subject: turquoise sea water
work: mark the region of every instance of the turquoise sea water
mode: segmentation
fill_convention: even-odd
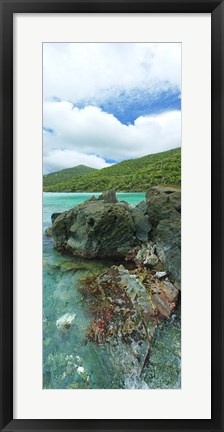
[[[86,341],[85,333],[91,318],[88,308],[78,289],[80,279],[97,271],[102,271],[111,266],[113,262],[92,261],[64,256],[54,250],[53,245],[53,240],[44,234],[46,228],[51,225],[51,213],[60,212],[67,210],[84,201],[92,195],[98,196],[98,193],[43,193],[43,200],[43,387],[51,389],[77,389],[81,388],[94,389],[119,389],[139,388],[143,389],[168,388],[180,388],[180,314],[177,310],[170,322],[163,322],[158,329],[152,348],[149,365],[145,369],[141,377],[139,363],[134,355],[134,347],[122,343],[118,346],[104,345],[100,346]],[[121,193],[117,195],[119,200],[124,200],[135,205],[146,198],[144,193]],[[65,332],[60,331],[60,320],[66,313],[73,325]]]

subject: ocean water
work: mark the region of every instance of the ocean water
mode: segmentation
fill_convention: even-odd
[[[140,377],[140,366],[134,354],[134,346],[121,343],[115,346],[107,345],[97,345],[86,341],[86,331],[91,319],[91,315],[85,301],[78,290],[81,279],[96,272],[101,272],[113,265],[113,262],[85,260],[62,255],[53,249],[53,240],[45,235],[45,229],[51,225],[51,213],[65,211],[86,200],[92,195],[98,196],[100,193],[43,193],[43,200],[43,388],[48,389],[153,389],[180,388],[181,353],[181,338],[180,311],[178,310],[174,313],[171,320],[162,322],[156,332],[151,352],[150,362]],[[144,193],[121,193],[117,195],[119,200],[124,200],[135,205],[146,198]],[[67,331],[60,331],[60,324],[64,317],[72,323]]]

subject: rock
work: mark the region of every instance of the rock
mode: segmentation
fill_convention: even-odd
[[[51,216],[51,220],[52,224],[53,224],[55,220],[61,213],[53,213]]]
[[[129,209],[133,210],[133,208],[134,210],[136,206],[135,205],[131,203],[130,205],[129,203]]]
[[[146,199],[148,206],[147,212],[151,223],[153,227],[157,227],[158,223],[162,220],[168,219],[175,218],[180,215],[181,203],[181,193],[178,189],[172,188],[168,188],[160,186],[156,186],[158,187],[153,187],[147,191],[146,195]]]
[[[139,265],[147,265],[151,267],[155,266],[158,262],[159,260],[158,258],[155,254],[155,245],[153,245],[153,244],[149,242],[143,246],[142,247],[137,253],[135,260],[136,264]]]
[[[118,201],[118,203],[119,205],[123,205],[128,211],[129,209],[129,204],[127,202],[122,200],[123,201]]]
[[[178,297],[178,289],[170,282],[160,281],[147,270],[136,270],[134,275],[121,265],[119,266],[114,266],[99,276],[94,278],[83,280],[82,292],[88,302],[94,317],[88,330],[88,340],[100,344],[114,342],[122,338],[125,343],[140,342],[148,339],[152,337],[158,324],[163,317],[169,318],[176,305]]]
[[[165,268],[170,274],[174,280],[180,282],[181,278],[181,223],[180,216],[172,219],[160,221],[157,227],[156,242],[156,250],[159,258],[163,263]]]
[[[117,203],[118,201],[116,196],[116,192],[113,190],[109,190],[101,194],[98,198],[98,200],[102,200],[106,203]]]
[[[175,280],[173,281],[175,282],[173,282],[176,288],[180,291],[181,291],[181,281]]]
[[[181,191],[177,191],[170,193],[169,200],[171,204],[178,212],[179,213],[181,213]]]
[[[97,199],[94,195],[90,197],[88,201],[96,201]]]
[[[115,343],[122,339],[124,343],[134,341],[139,342],[147,339],[147,334],[142,322],[144,322],[149,332],[153,333],[158,322],[149,319],[154,316],[154,308],[147,290],[137,277],[131,274],[121,264],[119,267],[114,266],[96,278],[89,281],[89,279],[83,281],[82,291],[87,300],[92,299],[89,303],[91,311],[94,317],[87,332],[87,339],[98,344],[107,343]]]
[[[147,203],[143,201],[136,206],[117,201],[115,191],[111,190],[104,193],[97,199],[94,197],[64,213],[53,213],[52,218],[52,236],[55,242],[55,247],[59,251],[86,258],[100,258],[125,259],[134,262],[138,265],[152,267],[157,271],[166,271],[179,287],[181,278],[181,255],[180,251],[181,239],[181,223],[180,218],[181,194],[179,190],[173,188],[159,187],[153,187],[147,193]]]
[[[60,331],[64,332],[70,328],[76,316],[76,314],[71,313],[67,313],[62,316],[56,321],[56,326]]]
[[[160,285],[158,285],[154,291],[152,296],[152,300],[160,315],[168,319],[175,308],[177,303],[178,299],[179,290],[169,281],[160,281]]]
[[[143,211],[138,207],[134,207],[136,208],[131,209],[131,213],[134,221],[136,233],[135,234],[138,240],[144,242],[148,241],[148,235],[151,229],[151,224],[150,224],[148,215],[145,215]]]
[[[171,304],[172,303],[176,303],[179,292],[178,288],[173,285],[169,280],[165,280],[164,282],[163,280],[162,289],[163,293],[166,297],[167,301]]]
[[[103,199],[95,201],[87,201],[62,214],[55,219],[52,228],[52,234],[55,241],[55,248],[62,251],[67,251],[74,255],[89,258],[97,257],[106,258],[123,258],[130,249],[134,246],[136,241],[135,232],[135,226],[130,211],[118,203],[106,203]]]
[[[52,229],[53,228],[49,227],[45,230],[45,235],[48,237],[52,237]]]
[[[140,245],[139,245],[129,250],[125,257],[125,261],[129,262],[136,263],[136,258],[138,253],[140,249]]]
[[[156,277],[160,279],[166,276],[167,274],[167,272],[163,271],[157,271],[156,273]]]
[[[137,206],[138,209],[142,210],[142,211],[145,215],[147,212],[148,206],[146,202],[147,201],[141,201]]]
[[[159,261],[158,257],[154,254],[150,254],[152,255],[148,255],[145,259],[143,263],[145,265],[147,265],[151,267],[155,266],[158,262]]]
[[[177,189],[173,188],[158,186],[159,187],[154,187],[149,190],[146,195],[147,199],[149,220],[152,224],[153,228],[150,235],[156,245],[155,252],[158,257],[163,264],[165,269],[169,274],[174,282],[175,280],[179,285],[181,278],[181,215],[180,217],[181,209],[181,191]]]
[[[77,373],[82,375],[83,374],[85,373],[85,369],[81,366],[80,365],[77,369]]]

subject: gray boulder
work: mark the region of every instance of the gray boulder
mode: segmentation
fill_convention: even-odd
[[[89,258],[97,257],[102,258],[123,258],[130,249],[134,246],[136,241],[135,234],[135,226],[130,211],[118,203],[108,203],[101,200],[95,201],[87,201],[77,206],[70,210],[59,215],[54,221],[52,227],[52,235],[55,241],[55,246],[58,250],[67,251],[74,255]]]
[[[159,258],[164,265],[165,268],[176,281],[180,282],[181,278],[181,223],[180,216],[172,219],[166,220],[161,220],[157,226],[156,243],[156,251]]]
[[[150,224],[148,215],[145,215],[143,211],[138,207],[136,207],[130,210],[134,221],[136,233],[135,234],[138,240],[142,242],[144,242],[148,241],[148,235],[151,229],[151,224]]]
[[[169,273],[173,280],[180,282],[181,278],[181,191],[174,188],[158,186],[152,188],[147,192],[146,196],[148,208],[147,212],[149,216],[149,219],[153,227],[151,236],[155,242],[156,254],[164,266],[165,270]]]
[[[147,191],[146,195],[146,199],[148,206],[147,212],[151,223],[153,227],[157,227],[158,223],[162,220],[173,218],[180,216],[181,206],[181,194],[180,190],[173,188],[168,188],[160,186],[156,186],[158,187],[153,187]]]

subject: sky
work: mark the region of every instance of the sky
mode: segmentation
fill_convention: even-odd
[[[43,168],[44,174],[82,164],[99,169],[121,161],[160,152],[181,146],[181,44],[175,43],[43,43]]]

